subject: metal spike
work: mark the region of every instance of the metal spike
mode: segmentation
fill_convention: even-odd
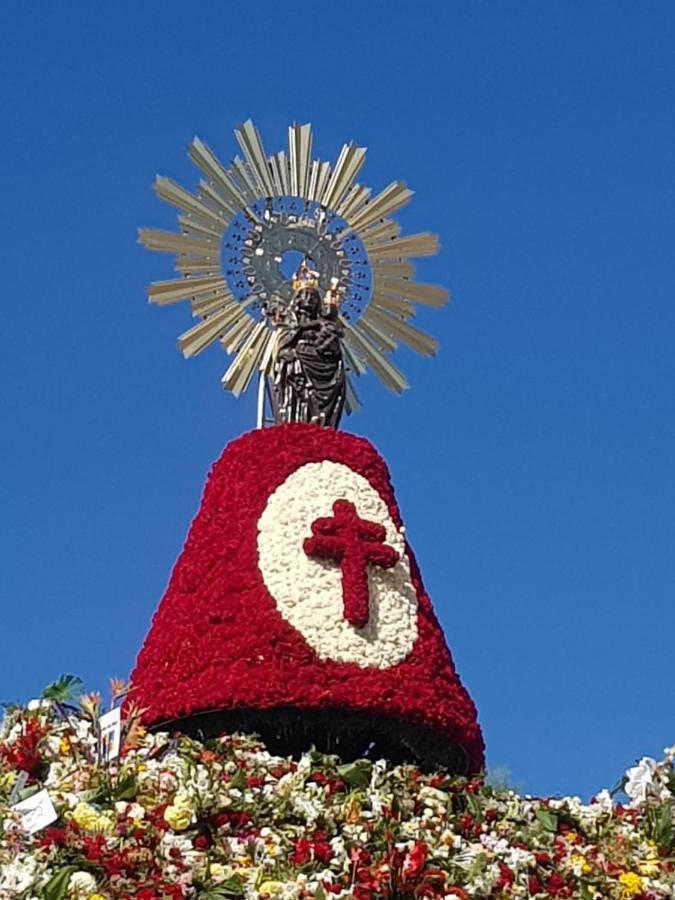
[[[371,252],[372,259],[401,259],[409,256],[416,257],[423,257],[435,255],[438,251],[438,236],[430,233],[421,233],[395,239],[374,248]]]
[[[336,208],[335,212],[345,220],[357,213],[367,201],[371,193],[371,189],[358,185],[353,185]]]
[[[396,392],[400,393],[409,387],[404,375],[391,363],[382,354],[359,329],[359,323],[353,326],[349,325],[346,332],[347,339],[351,340],[364,360],[373,370],[387,388]]]
[[[191,310],[193,317],[206,315],[224,308],[241,308],[241,306],[235,299],[228,289],[216,292],[213,296],[196,300],[191,303]]]
[[[188,148],[188,155],[201,171],[217,185],[234,208],[244,209],[247,205],[247,199],[210,148],[196,136]]]
[[[367,367],[362,361],[352,350],[346,343],[343,348],[345,359],[348,369],[355,373],[358,377],[366,373]],[[344,318],[341,319],[343,326],[347,327],[348,323]]]
[[[240,210],[238,206],[234,205],[230,200],[213,185],[205,180],[201,179],[199,183],[198,198],[210,208],[212,208],[229,224]]]
[[[356,147],[352,144],[345,144],[342,148],[336,164],[320,201],[323,206],[331,209],[336,206],[349,188],[365,160],[366,148]]]
[[[388,216],[393,212],[406,204],[414,193],[402,182],[394,182],[389,185],[378,195],[366,204],[364,208],[355,215],[348,219],[348,223],[353,230],[361,231],[381,218]]]
[[[274,197],[274,189],[267,163],[267,158],[257,129],[250,118],[241,126],[235,129],[235,135],[241,147],[248,165],[256,180],[260,191],[260,195],[264,197]]]
[[[415,351],[425,356],[434,356],[438,350],[438,343],[434,338],[411,325],[398,316],[391,315],[371,305],[365,311],[360,321],[364,324],[369,324],[378,328],[385,333],[392,335]]]
[[[307,198],[308,176],[310,168],[312,141],[311,125],[308,123],[303,125],[294,124],[288,128],[290,169],[290,192],[292,196]]]
[[[191,214],[178,216],[178,221],[181,231],[184,235],[194,234],[200,237],[204,236],[208,240],[216,240],[219,245],[224,233],[223,229],[215,230],[207,223]]]
[[[387,295],[380,293],[379,284],[374,286],[374,292],[371,298],[370,304],[377,306],[405,318],[410,318],[414,316],[415,312],[414,306],[406,300],[397,296]]]
[[[240,188],[248,199],[249,203],[254,201],[260,197],[260,192],[252,174],[246,163],[237,156],[233,161],[233,170],[240,184]]]
[[[219,290],[225,289],[226,285],[222,276],[193,279],[183,279],[154,282],[150,284],[147,290],[149,301],[162,305],[189,298],[193,298]]]
[[[360,329],[374,344],[381,352],[391,352],[396,349],[397,343],[391,336],[380,329],[377,324],[367,317],[365,312],[359,319],[359,325]]]
[[[326,184],[330,174],[330,163],[315,161],[312,165],[312,169],[310,181],[310,189],[308,192],[308,200],[318,202],[324,193]]]
[[[171,179],[161,176],[157,176],[154,186],[155,192],[160,198],[186,212],[191,212],[211,223],[212,225],[220,227],[224,230],[227,226],[228,222]]]
[[[415,271],[414,266],[410,262],[386,261],[378,261],[371,264],[371,269],[375,278],[384,277],[390,277],[413,278]]]
[[[361,408],[361,404],[353,384],[352,379],[347,376],[346,383],[345,408],[348,414],[352,414],[356,412]]]
[[[190,257],[182,255],[178,256],[174,264],[174,270],[178,273],[185,276],[196,275],[216,275],[220,270],[220,266],[218,260],[204,261],[196,260]]]
[[[183,253],[208,258],[219,259],[220,255],[219,245],[205,240],[192,239],[178,234],[157,229],[141,228],[138,231],[138,241],[147,249],[153,251],[177,253]]]
[[[229,367],[222,379],[223,386],[230,391],[237,397],[245,390],[256,368],[264,348],[267,327],[265,323],[259,322],[253,328],[248,335],[244,343]]]
[[[276,154],[276,158],[278,162],[281,184],[281,191],[284,196],[290,196],[290,182],[289,161],[283,149]]]
[[[232,312],[229,309],[216,313],[203,320],[178,337],[178,346],[186,359],[198,354],[218,338],[225,329]]]
[[[268,329],[269,336],[259,365],[259,370],[265,375],[272,375],[273,370],[276,357],[276,352],[277,346],[281,333],[278,329]]]
[[[227,353],[233,353],[237,350],[250,331],[256,324],[254,319],[248,314],[244,312],[240,309],[241,316],[236,318],[230,330],[221,339],[221,343]]]
[[[376,250],[378,245],[385,241],[393,239],[399,236],[401,228],[394,220],[386,219],[372,226],[366,231],[360,233],[360,238],[366,250]]]
[[[449,297],[448,291],[444,288],[436,285],[420,283],[403,279],[391,279],[383,278],[378,284],[378,288],[385,293],[396,295],[415,302],[438,308],[447,304]]]

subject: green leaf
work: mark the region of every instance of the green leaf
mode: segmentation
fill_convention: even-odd
[[[43,699],[53,700],[59,703],[67,703],[72,702],[81,690],[83,683],[79,677],[71,674],[65,674],[44,689],[41,695]]]
[[[235,788],[242,791],[246,789],[248,785],[246,775],[242,769],[237,769],[229,784],[229,788]]]
[[[351,763],[337,766],[337,771],[340,778],[347,784],[354,787],[365,788],[369,786],[372,770],[372,763],[368,760],[362,758]]]
[[[481,800],[477,795],[465,794],[465,799],[468,810],[475,819],[483,818],[482,817],[483,810]]]
[[[325,892],[320,884],[318,886],[314,895],[314,900],[327,900]]]
[[[245,886],[234,877],[214,887],[201,891],[198,895],[199,900],[222,900],[222,898],[237,897],[243,896],[245,892]]]
[[[654,832],[654,842],[662,849],[669,849],[673,842],[673,828],[672,815],[669,807],[664,805],[659,809],[656,820]]]
[[[558,824],[558,820],[555,814],[544,808],[537,809],[535,814],[538,821],[546,831],[553,833],[557,833]]]
[[[581,900],[593,900],[594,895],[594,891],[592,891],[587,883],[580,881],[579,883],[581,896]]]
[[[138,792],[138,787],[136,779],[132,774],[121,777],[120,778],[113,791],[113,795],[116,800],[126,801],[130,801],[134,799]]]
[[[61,900],[66,894],[71,875],[78,869],[73,865],[69,865],[61,868],[56,872],[44,886],[42,895],[45,900]]]

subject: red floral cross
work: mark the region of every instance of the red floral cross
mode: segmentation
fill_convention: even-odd
[[[305,539],[303,546],[306,554],[310,557],[338,561],[341,567],[344,618],[355,627],[365,627],[369,618],[368,564],[375,565],[385,568],[392,568],[398,560],[398,552],[384,543],[386,535],[385,528],[381,524],[360,518],[353,503],[341,498],[332,505],[333,516],[317,518],[311,525],[312,537]]]

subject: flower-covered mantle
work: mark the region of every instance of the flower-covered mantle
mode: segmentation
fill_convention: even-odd
[[[675,895],[673,819],[675,813],[673,747],[660,763],[646,758],[626,774],[627,805],[616,804],[605,789],[587,804],[574,797],[539,799],[442,772],[424,773],[412,766],[394,766],[382,760],[343,763],[338,759],[310,752],[296,760],[273,755],[252,736],[226,735],[206,742],[167,733],[144,733],[130,703],[122,727],[121,758],[107,763],[99,754],[97,732],[100,704],[97,696],[85,695],[76,706],[61,696],[7,711],[0,729],[0,900],[219,900],[238,897],[248,900],[385,900],[514,898],[596,900],[667,900]],[[54,810],[54,821],[30,835],[14,805],[37,791],[48,791]]]
[[[217,731],[222,725],[243,724],[261,730],[260,718],[250,720],[250,712],[277,711],[281,730],[294,730],[293,713],[302,713],[302,726],[337,732],[387,731],[383,746],[400,735],[415,757],[441,759],[457,771],[477,772],[483,765],[483,744],[473,704],[458,678],[405,535],[385,463],[367,440],[318,426],[294,424],[251,432],[229,445],[209,475],[203,499],[139,657],[132,678],[137,702],[146,709],[147,724],[175,723]]]

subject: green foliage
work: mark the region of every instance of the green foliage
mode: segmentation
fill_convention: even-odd
[[[43,699],[52,700],[57,703],[64,704],[73,703],[81,691],[83,686],[82,680],[77,676],[70,674],[63,674],[59,678],[44,689],[41,695]]]

